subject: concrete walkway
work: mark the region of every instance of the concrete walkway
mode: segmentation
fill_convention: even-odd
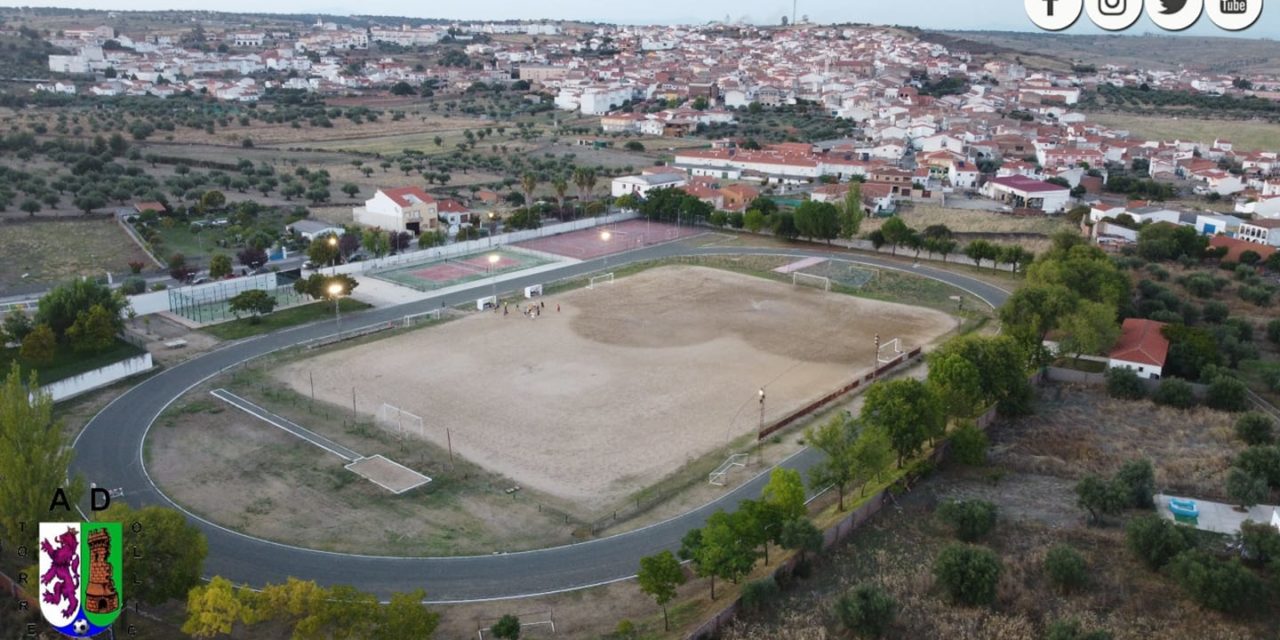
[[[1278,507],[1269,505],[1256,505],[1246,512],[1236,511],[1234,505],[1185,497],[1157,494],[1155,500],[1158,513],[1165,518],[1193,526],[1197,529],[1226,534],[1239,534],[1243,522],[1249,520],[1257,523],[1272,524],[1276,522]],[[1174,498],[1188,500],[1194,500],[1199,510],[1199,515],[1194,522],[1186,518],[1177,519],[1169,509],[1169,501]]]

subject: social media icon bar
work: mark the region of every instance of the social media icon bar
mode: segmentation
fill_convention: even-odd
[[[1187,29],[1197,21],[1202,13],[1205,0],[1146,0],[1146,12],[1151,21],[1164,30],[1173,31],[1179,31]]]
[[[1058,31],[1068,28],[1077,21],[1083,9],[1085,2],[1098,2],[1102,0],[1024,0],[1024,6],[1027,13],[1032,22],[1042,29],[1053,31]],[[1138,2],[1141,0],[1120,0],[1126,2]]]
[[[1261,16],[1263,0],[1206,0],[1206,12],[1211,20],[1222,29],[1233,31],[1242,30],[1249,27]]]
[[[1092,21],[1100,28],[1111,31],[1118,31],[1126,29],[1134,24],[1141,14],[1142,10],[1142,0],[1084,0],[1085,9]]]

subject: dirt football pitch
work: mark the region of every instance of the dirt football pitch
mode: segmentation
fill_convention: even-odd
[[[372,415],[384,401],[423,417],[427,438],[444,447],[448,427],[455,453],[524,485],[590,508],[604,507],[656,482],[687,463],[757,429],[759,421],[758,388],[767,390],[766,421],[783,415],[869,371],[875,359],[874,335],[901,339],[904,350],[928,344],[957,326],[953,318],[938,311],[853,297],[710,268],[667,265],[608,283],[547,297],[541,317],[530,320],[512,305],[509,313],[480,313],[446,324],[332,352],[284,366],[274,375],[308,396],[313,373],[317,399],[350,408],[353,386],[359,411]]]

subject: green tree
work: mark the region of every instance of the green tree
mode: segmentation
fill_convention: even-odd
[[[390,252],[390,241],[388,233],[379,228],[367,228],[362,233],[362,246],[377,257],[382,257]]]
[[[888,434],[898,455],[898,464],[919,452],[926,440],[942,435],[945,427],[945,417],[937,398],[924,382],[910,378],[875,383],[867,392],[861,412],[862,423],[883,428]]]
[[[810,486],[815,489],[819,489],[834,485],[837,489],[839,498],[839,510],[843,511],[845,490],[849,483],[856,477],[853,456],[855,439],[850,422],[841,415],[834,415],[826,422],[816,428],[811,426],[805,430],[805,440],[809,445],[825,454],[823,460],[811,466],[808,473]]]
[[[295,281],[293,287],[299,293],[317,300],[332,300],[334,295],[329,292],[336,285],[342,297],[349,296],[359,284],[358,280],[346,274],[328,275],[313,273],[308,278]]]
[[[961,540],[967,542],[973,542],[989,533],[996,525],[997,511],[995,505],[989,502],[978,500],[953,500],[943,503],[937,510],[938,516],[951,527],[956,536]]]
[[[854,587],[840,597],[835,604],[835,612],[841,626],[856,636],[866,638],[879,638],[885,635],[896,617],[898,606],[896,600],[877,585],[863,584]]]
[[[1120,334],[1120,327],[1116,320],[1116,309],[1106,304],[1086,300],[1080,302],[1074,312],[1062,319],[1060,328],[1067,334],[1061,342],[1061,348],[1064,352],[1074,354],[1077,361],[1082,354],[1097,354],[1109,349],[1114,345]]]
[[[1078,482],[1075,488],[1077,496],[1077,505],[1089,511],[1091,522],[1096,524],[1101,523],[1104,516],[1119,514],[1128,502],[1128,495],[1126,489],[1122,484],[1104,479],[1095,475],[1089,475]]]
[[[78,503],[85,485],[77,476],[68,483],[68,468],[73,456],[70,442],[59,421],[54,419],[52,398],[41,390],[34,371],[24,383],[18,364],[13,363],[0,389],[0,464],[4,477],[0,485],[0,540],[8,544],[10,549],[24,546],[28,549],[36,549],[37,523],[51,519],[50,504],[57,488],[66,487],[66,497],[71,504]],[[42,331],[51,339],[52,333],[45,326]]]
[[[339,241],[338,236],[331,234],[324,234],[313,239],[307,249],[307,255],[309,260],[317,267],[327,265],[335,264],[340,256]]]
[[[210,260],[209,275],[211,279],[222,279],[232,275],[233,271],[231,258],[228,255],[219,253],[212,256]]]
[[[1123,307],[1130,297],[1130,280],[1127,274],[1119,270],[1108,254],[1099,248],[1081,244],[1073,244],[1068,248],[1055,247],[1036,260],[1027,270],[1027,282],[1032,285],[1063,286],[1080,298],[1110,305],[1117,309]]]
[[[930,356],[927,378],[927,384],[938,399],[947,418],[969,418],[974,416],[982,406],[982,374],[972,362],[955,353],[947,353],[940,356],[935,354]]]
[[[898,246],[907,242],[914,234],[914,230],[909,227],[900,217],[895,215],[886,220],[879,230],[882,234],[886,243],[891,245],[891,254],[896,255],[896,250]]]
[[[226,197],[221,191],[211,190],[202,194],[198,205],[201,212],[206,213],[219,210],[226,204]]]
[[[802,234],[796,225],[793,213],[781,211],[770,216],[773,226],[772,230],[775,236],[788,240],[793,240]]]
[[[839,237],[849,240],[858,235],[860,227],[865,215],[861,199],[861,184],[855,181],[850,183],[845,199],[840,219],[840,228]]]
[[[663,611],[664,617],[664,629],[669,631],[669,620],[667,605],[676,596],[678,587],[685,583],[686,578],[678,561],[670,551],[665,550],[655,555],[641,558],[640,567],[637,578],[641,591],[652,596]]]
[[[1196,402],[1193,390],[1189,383],[1179,378],[1170,377],[1162,380],[1152,398],[1156,404],[1183,409],[1189,409],[1195,406]]]
[[[860,487],[860,495],[865,495],[866,485],[873,480],[879,480],[883,473],[893,465],[895,456],[892,440],[885,428],[865,424],[857,433],[850,452],[855,478]]]
[[[1001,564],[996,554],[989,549],[960,544],[952,544],[941,551],[935,561],[933,571],[936,580],[953,602],[968,605],[979,605],[988,604],[994,601],[997,587],[1002,570]]]
[[[1110,367],[1106,373],[1106,386],[1108,394],[1114,398],[1130,400],[1138,400],[1146,397],[1146,388],[1134,370],[1126,367]]]
[[[1186,550],[1192,548],[1193,542],[1189,528],[1180,525],[1153,514],[1148,514],[1132,519],[1125,527],[1126,543],[1130,550],[1151,570],[1158,570],[1163,567],[1176,556]]]
[[[1008,335],[990,336],[969,335],[950,339],[936,350],[933,357],[941,359],[952,353],[957,354],[975,366],[982,374],[981,380],[983,404],[996,403],[1000,413],[1006,416],[1020,415],[1028,411],[1032,391],[1027,376],[1027,353],[1016,340]]]
[[[1235,434],[1248,445],[1268,445],[1274,443],[1274,421],[1268,416],[1259,412],[1251,411],[1241,415],[1235,422]]]
[[[1255,476],[1266,478],[1269,486],[1273,487],[1280,487],[1280,446],[1251,446],[1236,456],[1234,464]]]
[[[126,552],[123,558],[124,573],[131,577],[128,595],[150,605],[160,605],[172,599],[183,599],[192,588],[200,584],[204,560],[207,554],[207,544],[204,534],[176,510],[153,506],[135,510],[121,501],[113,501],[110,508],[96,515],[97,520],[123,523],[123,550],[139,549],[140,553]]]
[[[53,361],[57,348],[56,337],[47,324],[38,324],[22,341],[19,355],[22,360],[28,363],[39,366],[48,364]]]
[[[971,242],[964,247],[964,254],[974,262],[975,266],[980,267],[982,260],[992,260],[994,269],[996,259],[998,256],[998,248],[993,244],[988,241],[979,239]]]
[[[0,340],[6,340],[10,342],[21,343],[24,339],[33,329],[33,325],[29,316],[24,312],[20,310],[14,309],[5,317],[3,322],[0,326]]]
[[[1042,351],[1042,344],[1049,332],[1058,327],[1062,319],[1074,313],[1079,306],[1079,297],[1063,285],[1029,285],[1020,288],[1012,294],[998,312],[1005,332],[1014,337],[1027,352],[1034,354]]]
[[[1211,408],[1223,411],[1239,412],[1244,411],[1249,407],[1248,389],[1244,382],[1233,377],[1223,375],[1216,377],[1209,385],[1206,396],[1206,405]]]
[[[951,453],[956,461],[969,466],[979,466],[986,463],[987,453],[989,446],[989,440],[985,432],[974,423],[970,422],[959,427],[951,437]]]
[[[1155,486],[1154,467],[1149,459],[1139,459],[1126,462],[1114,476],[1114,481],[1123,487],[1126,495],[1125,506],[1131,508],[1148,509],[1154,507],[1153,496],[1155,492]]]
[[[829,240],[837,236],[839,229],[839,211],[835,206],[829,203],[821,203],[809,200],[797,207],[794,213],[795,224],[800,234],[812,240],[816,239]]]
[[[230,635],[235,624],[243,619],[246,613],[245,606],[238,597],[231,582],[219,576],[215,576],[207,585],[197,586],[190,590],[187,601],[187,618],[181,628],[182,632],[198,638],[210,638],[220,635]]]
[[[256,325],[261,321],[261,316],[269,314],[273,311],[277,303],[275,296],[265,290],[251,289],[240,293],[232,297],[229,302],[229,310],[239,319],[242,313],[249,314],[249,322]]]
[[[765,225],[765,217],[759,210],[751,209],[746,212],[744,216],[744,228],[753,233],[758,233]]]
[[[783,523],[779,544],[784,548],[798,551],[800,555],[800,562],[804,562],[807,553],[815,553],[821,550],[824,540],[824,535],[808,518],[797,518]]]
[[[1203,607],[1226,613],[1237,613],[1253,609],[1266,600],[1267,589],[1264,583],[1252,572],[1242,566],[1239,560],[1219,561],[1202,551],[1190,551],[1179,555],[1169,563],[1168,573],[1192,599]]]
[[[422,603],[426,596],[425,591],[420,589],[409,593],[393,594],[388,604],[383,607],[382,619],[372,640],[400,640],[406,638],[430,639],[439,625],[440,615],[425,607]]]
[[[107,310],[115,320],[116,333],[123,328],[121,313],[126,303],[122,295],[115,293],[107,286],[86,278],[81,278],[59,285],[51,290],[39,300],[35,323],[47,325],[58,337],[64,336],[66,332],[76,321],[82,313],[97,305]]]
[[[1236,504],[1243,509],[1248,509],[1266,499],[1270,493],[1266,478],[1253,475],[1238,467],[1232,467],[1228,475],[1225,488],[1228,496]]]
[[[1050,581],[1063,593],[1069,592],[1083,587],[1088,582],[1088,569],[1084,559],[1076,550],[1069,546],[1062,544],[1053,546],[1047,553],[1044,562],[1044,570]]]
[[[754,524],[741,517],[737,518],[723,511],[718,511],[709,517],[706,525],[702,530],[700,549],[694,561],[702,575],[713,577],[711,588],[714,600],[714,578],[721,578],[736,583],[751,570],[758,556],[757,546],[758,538],[754,531]]]
[[[99,353],[111,347],[114,343],[118,325],[118,319],[113,317],[110,311],[100,305],[94,305],[86,311],[82,311],[73,325],[67,332],[67,337],[77,353],[88,354]]]
[[[804,485],[799,472],[795,470],[778,467],[771,472],[769,482],[764,488],[762,494],[763,502],[777,512],[781,519],[785,521],[803,517],[806,513]]]

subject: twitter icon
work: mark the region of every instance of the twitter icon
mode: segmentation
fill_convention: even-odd
[[[1146,12],[1151,21],[1161,28],[1168,31],[1179,31],[1187,29],[1199,19],[1204,7],[1204,0],[1146,0],[1145,4]]]

